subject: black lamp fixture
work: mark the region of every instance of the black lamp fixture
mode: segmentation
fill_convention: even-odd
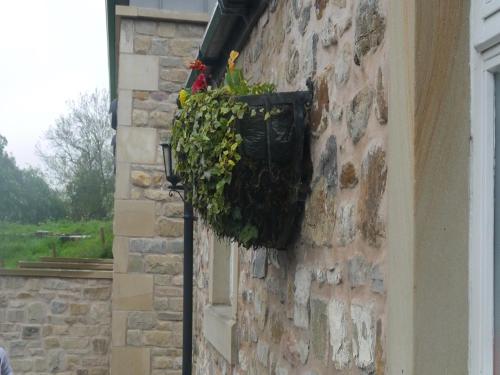
[[[169,190],[174,191],[183,190],[183,186],[178,186],[180,179],[175,173],[175,166],[176,164],[175,159],[172,153],[172,146],[170,140],[166,140],[160,144],[162,148],[163,155],[163,159],[165,171],[167,181],[170,183]]]
[[[193,306],[193,230],[195,218],[193,212],[193,208],[191,204],[182,193],[186,191],[186,187],[180,184],[181,180],[179,176],[175,174],[175,168],[176,164],[175,159],[172,153],[172,146],[170,140],[166,140],[160,144],[162,148],[166,178],[170,185],[168,187],[170,194],[177,193],[184,202],[184,234],[183,245],[184,249],[183,268],[183,345],[182,368],[182,375],[192,375],[192,328]]]

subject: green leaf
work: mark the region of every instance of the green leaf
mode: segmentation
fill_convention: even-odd
[[[232,183],[233,174],[242,158],[240,154],[240,146],[243,140],[236,130],[235,121],[250,116],[256,116],[259,109],[249,108],[247,104],[236,101],[235,95],[262,92],[268,88],[264,85],[250,85],[245,81],[241,70],[235,69],[231,74],[227,73],[225,79],[227,87],[211,89],[191,96],[176,116],[172,129],[172,145],[178,161],[177,171],[185,186],[193,186],[193,191],[188,191],[186,195],[201,216],[217,233],[229,236],[246,245],[251,245],[258,237],[258,228],[243,221],[242,211],[227,194],[227,189]]]
[[[250,242],[258,237],[258,229],[254,226],[250,224],[246,224],[243,228],[239,236],[240,241],[245,244],[249,244]]]

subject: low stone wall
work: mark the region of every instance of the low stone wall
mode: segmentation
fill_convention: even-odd
[[[109,375],[111,324],[111,279],[79,278],[60,278],[33,276],[18,276],[4,275],[0,274],[0,345],[6,349],[11,359],[15,375],[34,374],[41,375],[48,374],[81,375]]]

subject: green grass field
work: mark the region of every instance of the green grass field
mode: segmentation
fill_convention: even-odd
[[[19,260],[36,260],[44,256],[52,256],[52,249],[55,243],[56,252],[58,257],[106,258],[112,258],[112,223],[109,221],[102,221],[93,220],[81,222],[61,221],[35,225],[28,225],[0,222],[0,260],[3,260],[6,268],[14,268]],[[56,237],[36,237],[34,233],[38,231],[47,231],[59,234],[79,234],[90,235],[91,238],[74,241],[63,242]],[[105,245],[101,243],[100,227],[104,228]]]

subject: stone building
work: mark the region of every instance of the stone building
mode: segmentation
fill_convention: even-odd
[[[116,185],[114,215],[114,236],[113,251],[115,262],[113,281],[111,367],[111,374],[155,374],[179,371],[182,343],[182,263],[183,205],[178,196],[171,196],[166,189],[162,153],[160,143],[168,134],[175,110],[178,92],[189,75],[185,65],[195,56],[208,19],[207,13],[178,12],[174,9],[146,8],[147,2],[138,2],[140,6],[116,6],[109,15],[108,25],[116,21],[116,54],[111,56],[116,65],[112,67],[112,81],[117,83]]]
[[[169,132],[178,92],[188,78],[186,62],[200,56],[214,72],[221,69],[231,48],[241,52],[238,62],[250,82],[273,82],[279,91],[305,90],[307,77],[314,81],[314,100],[310,115],[310,156],[314,170],[298,239],[285,251],[244,249],[216,238],[202,222],[197,223],[195,251],[194,342],[193,362],[195,374],[492,374],[494,366],[494,332],[500,332],[500,318],[495,317],[494,277],[500,270],[494,267],[495,189],[494,168],[495,90],[500,90],[498,48],[500,1],[434,0],[258,0],[237,2],[218,1],[214,16],[160,9],[167,2],[108,1],[111,74],[111,91],[118,100],[117,157],[117,187],[115,205],[115,266],[112,303],[112,374],[180,374],[182,227],[180,202],[169,195],[164,179],[159,143]],[[245,18],[230,25],[221,21],[218,12],[232,3],[244,4]],[[203,56],[206,47],[219,42],[220,56]],[[213,35],[226,27],[229,31],[215,39]]]

